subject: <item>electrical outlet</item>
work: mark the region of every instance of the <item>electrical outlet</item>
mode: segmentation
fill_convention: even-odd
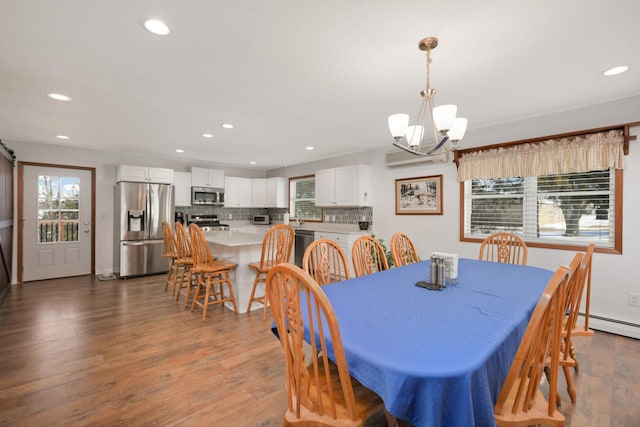
[[[629,293],[628,296],[628,305],[638,307],[640,307],[640,294]]]
[[[228,219],[231,220],[232,218],[232,214],[228,214]]]

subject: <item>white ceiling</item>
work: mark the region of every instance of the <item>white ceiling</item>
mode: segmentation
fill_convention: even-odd
[[[460,116],[468,117],[470,130],[640,94],[640,3],[636,0],[425,1],[353,0],[95,0],[0,0],[0,140],[66,145],[200,163],[207,162],[268,169],[391,145],[386,116],[400,111],[416,115],[425,75],[424,54],[416,48],[420,38],[437,35],[441,43],[432,55],[432,86],[437,89],[436,104],[457,103]],[[149,16],[164,20],[173,32],[165,38],[144,31],[141,21]],[[608,79],[600,75],[605,69],[622,64],[630,66],[629,72]],[[53,101],[45,96],[50,92],[65,93],[74,99],[68,103]],[[221,129],[221,123],[234,123],[234,130]],[[55,138],[60,133],[71,137],[66,143]],[[213,140],[201,137],[204,132],[213,133]]]

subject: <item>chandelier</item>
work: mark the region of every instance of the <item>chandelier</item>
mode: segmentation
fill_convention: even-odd
[[[431,51],[437,47],[439,40],[435,37],[428,37],[421,40],[418,45],[419,49],[426,52],[426,87],[420,93],[422,100],[414,126],[409,124],[409,115],[402,113],[389,116],[388,120],[390,132],[395,140],[393,145],[404,150],[417,155],[426,156],[436,155],[442,152],[448,152],[457,149],[457,145],[464,135],[467,125],[467,118],[456,118],[457,110],[457,105],[445,105],[434,107],[433,99],[436,92],[430,85],[430,77]],[[432,127],[435,142],[422,143],[426,127]]]

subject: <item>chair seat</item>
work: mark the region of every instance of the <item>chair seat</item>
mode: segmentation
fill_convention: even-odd
[[[249,266],[250,270],[255,272],[262,273],[268,273],[271,268],[276,265],[278,265],[276,263],[272,261],[266,262],[261,267],[261,263],[260,261],[256,261],[256,262],[249,263]]]
[[[556,426],[564,426],[565,418],[563,414],[558,411],[554,411],[554,416],[548,416],[548,403],[539,387],[536,392],[536,397],[530,410],[526,413],[519,411],[515,414],[507,411],[504,413],[495,415],[497,425],[502,426],[521,426],[538,424]],[[512,407],[517,391],[518,384],[515,383],[506,401],[507,403],[506,407]]]
[[[202,265],[194,265],[192,269],[193,273],[214,273],[219,271],[236,269],[237,264],[231,261],[222,259],[218,259],[213,262]]]
[[[323,389],[321,393],[323,403],[325,410],[325,414],[321,416],[315,411],[310,410],[301,405],[301,420],[295,415],[295,402],[294,405],[294,411],[287,411],[283,421],[282,426],[297,426],[308,425],[315,423],[320,426],[362,426],[369,417],[384,410],[384,404],[379,396],[364,386],[351,376],[351,381],[355,399],[355,411],[357,419],[350,422],[345,403],[343,393],[334,393],[333,397],[336,404],[337,417],[334,419],[330,412],[331,400],[327,391]],[[335,363],[330,362],[329,366],[333,390],[339,390],[340,388],[338,369]],[[317,388],[313,376],[311,376],[311,380],[309,394],[317,395]],[[321,360],[318,360],[319,366],[318,375],[324,378],[325,370]]]

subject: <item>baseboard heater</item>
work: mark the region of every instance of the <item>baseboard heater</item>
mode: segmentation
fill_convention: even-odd
[[[640,339],[640,324],[605,317],[592,314],[589,315],[589,328],[592,329],[629,337],[637,339]],[[584,318],[584,313],[579,313],[580,317]]]

